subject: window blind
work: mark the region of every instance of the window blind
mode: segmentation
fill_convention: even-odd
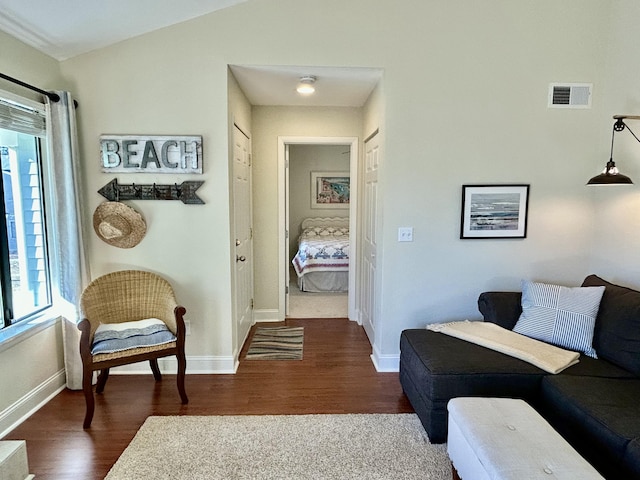
[[[13,103],[0,98],[0,128],[12,130],[22,133],[28,134],[40,137],[46,137],[46,118],[43,112],[24,106]]]

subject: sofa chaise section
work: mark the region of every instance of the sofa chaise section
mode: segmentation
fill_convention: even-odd
[[[424,329],[412,329],[403,331],[401,335],[400,380],[404,391],[417,413],[432,443],[442,443],[446,441],[447,429],[447,403],[451,398],[467,396],[485,396],[519,398],[529,401],[533,401],[539,389],[540,382],[545,372],[528,363],[462,340]]]
[[[640,367],[640,292],[610,283],[594,275],[589,275],[581,286],[605,286],[597,313],[593,341],[598,359],[581,354],[579,362],[556,375],[551,375],[525,362],[480,346],[425,329],[403,330],[400,340],[400,382],[433,443],[446,442],[447,428],[447,402],[455,397],[506,397],[524,399],[537,410],[593,465],[607,478],[640,478]],[[478,307],[485,320],[513,330],[521,314],[521,292],[484,292],[479,296]]]

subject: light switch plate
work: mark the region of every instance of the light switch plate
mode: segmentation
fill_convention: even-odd
[[[398,230],[398,242],[412,242],[413,240],[413,227],[399,227]]]

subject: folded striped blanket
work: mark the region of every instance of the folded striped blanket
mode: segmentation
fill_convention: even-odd
[[[164,322],[158,319],[153,318],[136,321],[108,324],[100,324],[95,333],[91,351],[92,355],[103,353],[114,353],[137,348],[162,345],[170,343],[176,340],[176,338]]]
[[[579,353],[563,349],[522,335],[489,322],[467,320],[460,322],[453,322],[427,325],[427,329],[461,339],[502,353],[528,362],[549,373],[556,374],[579,362]]]

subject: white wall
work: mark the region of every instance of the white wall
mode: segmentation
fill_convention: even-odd
[[[112,178],[98,171],[97,140],[101,133],[166,133],[203,134],[205,183],[200,192],[207,205],[187,207],[173,202],[130,202],[148,219],[148,235],[139,246],[126,252],[103,244],[93,235],[89,244],[93,274],[125,267],[147,268],[169,276],[187,309],[193,333],[187,344],[188,355],[230,355],[231,294],[228,167],[227,64],[365,66],[383,68],[384,138],[385,161],[381,174],[383,225],[382,230],[380,354],[397,355],[399,331],[433,321],[477,317],[476,297],[484,289],[518,289],[521,277],[577,284],[591,270],[592,202],[584,182],[602,162],[603,118],[611,115],[604,103],[608,68],[625,72],[622,55],[608,65],[612,15],[630,27],[640,16],[632,3],[609,0],[437,1],[327,0],[319,4],[310,0],[255,0],[65,61],[62,67],[81,103],[80,123],[89,212],[102,201],[95,191]],[[259,308],[271,308],[278,297],[274,263],[277,247],[276,136],[317,134],[281,109],[257,106],[253,112],[256,251],[271,252],[256,261],[256,303]],[[459,240],[461,184],[469,183],[516,183],[531,183],[528,238],[523,240]],[[594,82],[592,110],[559,110],[546,108],[549,82]],[[363,137],[369,122],[358,113],[353,133],[318,118],[317,128],[327,134]],[[396,240],[399,226],[414,226],[414,242],[399,244]],[[125,177],[127,181],[176,181],[139,175]],[[638,267],[635,259],[620,267],[621,278]],[[633,27],[620,33],[631,46]]]
[[[640,145],[627,130],[615,134],[614,160],[621,172],[631,177],[636,185],[611,187],[592,187],[588,188],[594,211],[594,242],[591,254],[591,270],[608,280],[635,288],[640,287],[640,189]],[[637,86],[640,75],[640,52],[637,47],[637,27],[640,16],[640,4],[632,0],[615,1],[611,9],[611,36],[607,46],[607,61],[605,71],[605,92],[602,103],[602,114],[598,119],[598,135],[594,138],[591,171],[585,178],[595,175],[600,172],[609,158],[613,115],[619,114],[640,115],[640,91]],[[626,124],[640,137],[640,121],[627,119]]]
[[[47,327],[38,329],[35,335],[23,337],[6,345],[0,346],[0,434],[27,413],[48,396],[64,385],[64,364],[62,350],[62,337],[60,321]],[[47,90],[67,88],[67,84],[61,76],[58,62],[46,56],[5,34],[0,31],[0,72]],[[0,89],[25,97],[41,101],[41,96],[0,79]]]
[[[290,260],[296,254],[298,238],[301,232],[302,221],[309,217],[349,217],[349,208],[329,209],[311,208],[311,172],[344,172],[349,173],[350,165],[349,146],[331,145],[290,145],[290,217],[289,228],[290,232],[289,245]]]
[[[178,300],[188,309],[185,319],[191,322],[191,333],[186,342],[187,355],[214,363],[233,356],[233,342],[230,247],[229,135],[228,70],[225,62],[205,60],[205,33],[195,37],[195,29],[185,23],[171,29],[167,29],[63,62],[64,73],[75,80],[75,93],[80,102],[79,127],[82,133],[81,150],[85,175],[84,181],[87,211],[91,213],[105,200],[96,192],[115,175],[100,172],[97,144],[100,134],[115,133],[203,135],[203,175],[139,174],[118,175],[119,183],[180,183],[185,180],[201,180],[206,182],[197,192],[206,205],[186,205],[178,201],[132,201],[126,202],[141,213],[147,222],[147,235],[137,247],[125,250],[103,243],[92,231],[88,241],[91,270],[94,277],[117,269],[136,268],[153,271],[166,277],[174,286]],[[201,45],[195,51],[189,47],[195,44]]]

